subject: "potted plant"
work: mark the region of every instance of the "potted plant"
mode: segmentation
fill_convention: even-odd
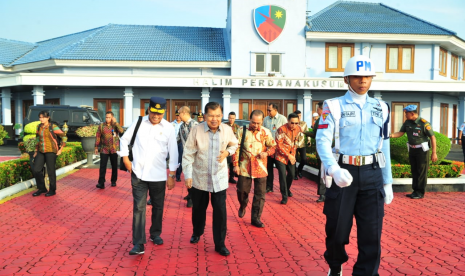
[[[7,131],[5,131],[3,126],[0,125],[0,145],[3,145],[4,143],[3,139],[4,141],[5,137],[6,139],[11,138],[8,135]]]
[[[76,134],[81,138],[82,147],[86,153],[93,153],[94,151],[95,144],[96,138],[96,134],[99,126],[97,125],[88,125],[90,126],[85,126],[81,127],[76,130]]]

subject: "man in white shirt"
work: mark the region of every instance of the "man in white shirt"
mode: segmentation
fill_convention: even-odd
[[[190,193],[193,204],[192,216],[193,232],[190,243],[195,244],[199,242],[201,234],[203,236],[206,220],[206,211],[211,197],[211,202],[213,209],[213,236],[215,247],[215,251],[224,256],[228,256],[230,253],[225,244],[227,225],[226,198],[226,190],[228,187],[228,168],[226,158],[234,154],[238,146],[238,141],[231,127],[221,123],[223,115],[222,108],[218,102],[208,102],[205,107],[206,123],[202,123],[192,128],[184,148],[183,160],[182,164],[185,176],[185,184],[187,188],[191,189]]]
[[[148,115],[143,117],[136,135],[132,151],[133,160],[131,162],[129,158],[129,150],[128,146],[135,131],[137,121],[132,124],[127,130],[120,141],[120,146],[121,150],[117,153],[123,158],[124,165],[131,174],[132,191],[134,200],[133,215],[133,240],[134,248],[128,253],[131,255],[143,254],[146,241],[145,227],[146,219],[146,204],[147,192],[148,190],[152,201],[152,224],[150,230],[150,239],[156,245],[162,245],[163,241],[160,236],[162,229],[162,220],[166,185],[170,191],[175,185],[174,179],[176,170],[178,166],[178,150],[176,141],[175,130],[172,124],[163,119],[166,108],[166,99],[158,97],[151,97],[148,110]],[[169,176],[167,179],[166,164],[166,159],[169,153],[170,158],[169,165]]]

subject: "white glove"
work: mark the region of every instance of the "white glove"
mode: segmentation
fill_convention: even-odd
[[[332,165],[328,170],[328,174],[333,177],[334,180],[336,184],[337,185],[342,188],[350,186],[353,180],[353,178],[351,174],[346,169],[342,169],[337,165]]]
[[[393,193],[392,184],[385,184],[384,187],[385,195],[385,199],[384,197],[385,204],[390,204],[392,201],[394,197]]]

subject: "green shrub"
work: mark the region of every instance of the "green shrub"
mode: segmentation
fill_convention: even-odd
[[[28,134],[23,137],[23,142],[25,142],[31,139],[35,139],[36,138],[36,134]]]
[[[27,152],[25,147],[24,142],[19,142],[18,145],[18,149],[20,150],[21,154],[22,154]]]
[[[8,187],[19,182],[27,180],[33,178],[30,165],[29,159],[17,159],[4,162],[0,163],[0,189]],[[61,154],[57,156],[56,163],[56,169],[60,168],[73,163],[86,159],[86,154],[80,145],[80,143],[68,143],[72,145],[66,145],[63,149]]]
[[[33,122],[32,122],[26,125],[24,128],[25,135],[30,134],[36,134],[37,130],[37,127],[40,123],[40,121],[35,121]]]
[[[435,165],[430,165],[428,172],[428,178],[455,178],[461,176],[461,172],[462,172],[465,166],[463,162],[445,160],[441,164]],[[393,164],[391,168],[392,168],[392,178],[411,178],[411,166],[409,165]]]
[[[390,139],[391,155],[392,163],[397,164],[395,163],[404,164],[409,164],[409,158],[407,146],[406,144],[408,140],[406,133],[402,137],[398,138],[394,138]],[[436,151],[438,160],[432,164],[436,165],[441,163],[443,159],[447,156],[451,147],[451,143],[448,137],[438,132],[434,132],[436,139]]]
[[[4,127],[0,125],[0,145],[3,145],[4,143],[3,139],[7,138],[5,139],[11,138],[8,136],[8,132],[4,130]]]

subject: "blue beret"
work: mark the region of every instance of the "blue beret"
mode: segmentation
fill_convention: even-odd
[[[403,110],[404,110],[408,112],[409,112],[417,110],[417,105],[410,105],[406,106]]]

